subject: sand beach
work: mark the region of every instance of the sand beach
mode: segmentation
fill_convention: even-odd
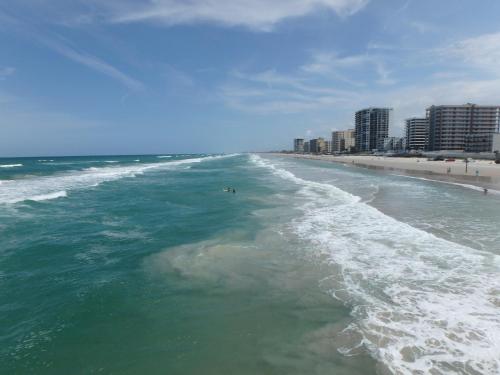
[[[365,155],[344,155],[340,156],[326,155],[288,154],[289,157],[304,159],[325,161],[338,163],[400,174],[425,178],[439,181],[468,184],[483,188],[500,190],[500,164],[496,164],[491,160],[481,160],[469,159],[469,163],[465,163],[461,158],[454,161],[434,161],[424,157],[407,158],[401,157],[392,157]]]

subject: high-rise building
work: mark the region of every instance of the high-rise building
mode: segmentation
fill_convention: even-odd
[[[468,103],[464,105],[450,105],[432,106],[427,109],[427,117],[429,120],[429,129],[428,148],[430,151],[453,150],[471,152],[491,152],[493,145],[493,134],[499,131],[500,111],[500,106],[482,106]]]
[[[354,129],[350,129],[342,131],[332,131],[332,152],[335,153],[350,152],[354,151],[355,145],[355,133]]]
[[[320,138],[312,139],[309,142],[309,151],[312,153],[324,153],[325,149],[325,141],[323,138],[319,137]]]
[[[384,138],[388,137],[389,131],[389,127],[392,121],[392,108],[368,108],[356,112],[355,117],[355,132],[356,138],[355,147],[358,152],[366,152],[374,150],[384,150]]]
[[[500,153],[500,133],[496,133],[494,134],[493,135],[493,144],[492,151],[495,152]]]
[[[426,149],[428,139],[429,127],[429,120],[426,118],[418,118],[410,118],[406,120],[406,150],[419,150],[421,151]]]
[[[294,139],[294,148],[293,148],[295,153],[303,153],[304,151],[304,139],[299,138],[295,138],[297,139]]]
[[[330,141],[325,140],[324,142],[325,146],[325,148],[323,152],[323,153],[327,154],[331,154],[332,152],[332,142]]]
[[[308,153],[312,152],[310,150],[310,143],[311,142],[308,141],[304,142],[304,153]]]

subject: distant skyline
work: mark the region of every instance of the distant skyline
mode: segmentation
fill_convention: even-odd
[[[274,0],[158,0],[154,1],[114,0],[18,0],[0,3],[0,156],[231,152],[291,148],[290,140],[297,137],[310,138],[329,135],[331,131],[354,128],[354,111],[371,106],[394,108],[394,124],[390,135],[403,135],[404,118],[425,116],[425,108],[433,104],[500,104],[500,1],[482,0],[480,6],[473,0]]]

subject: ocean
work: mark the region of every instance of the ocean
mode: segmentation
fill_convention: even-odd
[[[163,155],[63,157],[0,159],[0,374],[326,374],[345,375],[394,374],[500,374],[500,195],[483,193],[472,188],[326,162],[269,155]],[[225,187],[235,188],[235,193],[223,191]]]

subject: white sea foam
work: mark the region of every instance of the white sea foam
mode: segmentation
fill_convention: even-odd
[[[298,185],[297,206],[303,213],[291,225],[291,229],[305,241],[313,244],[313,249],[341,269],[341,284],[330,292],[352,306],[355,322],[344,331],[347,336],[361,335],[361,344],[383,363],[389,372],[399,374],[500,374],[500,257],[444,240],[387,216],[354,196],[331,185],[304,180],[253,154],[250,159],[257,165],[267,168],[276,175]],[[351,354],[357,344],[342,349],[343,354]]]
[[[105,163],[118,163],[118,161],[111,160],[109,161],[105,161]]]
[[[433,182],[457,186],[472,190],[478,191],[480,192],[484,192],[484,188],[479,186],[468,184],[446,181],[431,179],[420,177],[411,176],[396,174],[392,174],[395,176],[407,178],[420,180]],[[492,189],[488,189],[488,192],[494,194],[500,195],[500,191]]]
[[[169,155],[166,155],[162,156],[158,156],[156,157],[162,159],[165,158],[169,158],[173,157]]]
[[[91,167],[84,170],[67,172],[62,174],[42,177],[14,180],[7,184],[0,185],[0,204],[4,203],[11,204],[28,200],[33,200],[54,199],[62,196],[60,192],[99,186],[103,182],[119,180],[118,179],[137,176],[151,170],[175,168],[180,165],[198,163],[204,161],[217,159],[221,157],[210,156],[212,157],[194,158],[167,162],[121,166]]]
[[[37,161],[43,163],[48,162],[54,162],[54,160],[48,159],[42,159],[40,160]]]
[[[22,164],[3,164],[5,165],[0,165],[0,168],[12,168],[21,167],[24,165]]]
[[[26,200],[37,201],[42,201],[55,199],[63,197],[66,197],[67,195],[66,191],[58,191],[51,193],[38,195],[27,198]]]

